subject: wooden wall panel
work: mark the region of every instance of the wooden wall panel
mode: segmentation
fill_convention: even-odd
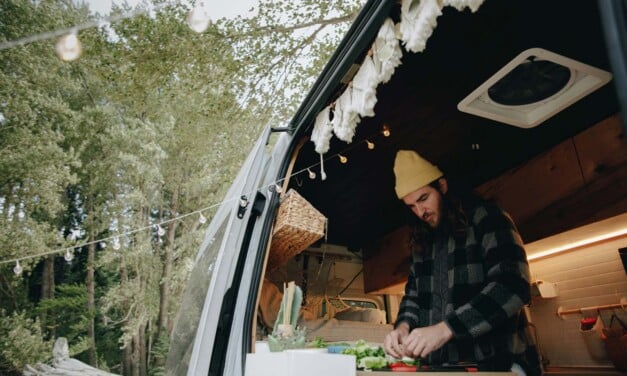
[[[525,242],[530,242],[590,223],[627,212],[627,144],[627,140],[622,129],[619,115],[613,115],[572,138],[563,142],[550,151],[539,156],[522,166],[508,172],[477,188],[477,193],[500,203],[514,218]]]
[[[584,186],[584,182],[578,164],[575,146],[570,139],[557,146],[549,152],[539,156],[521,167],[504,174],[488,183],[478,188],[478,192],[483,196],[494,200],[501,204],[512,216],[516,222],[523,222],[553,202],[576,191]]]
[[[624,136],[619,115],[614,115],[574,137],[574,142],[580,159],[582,172],[587,183],[606,174],[610,171],[627,164],[627,142]]]
[[[398,229],[384,237],[370,246],[364,249],[364,287],[366,293],[383,294],[381,293],[394,294],[402,293],[409,274],[410,260],[410,252],[408,247],[409,235],[409,228],[405,226]]]
[[[561,319],[556,313],[559,307],[571,309],[619,303],[621,298],[627,298],[627,275],[624,270],[618,252],[619,248],[627,246],[627,235],[571,251],[529,262],[533,278],[556,283],[558,290],[558,297],[548,299],[534,298],[529,309],[532,321],[536,327],[541,351],[552,366],[596,366],[614,368],[608,359],[597,360],[591,357],[586,347],[579,329],[579,322],[583,316],[579,314],[564,315]],[[604,320],[608,325],[612,311],[601,311]],[[617,309],[617,313],[627,319],[627,312]]]

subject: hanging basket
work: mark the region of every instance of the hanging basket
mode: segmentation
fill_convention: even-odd
[[[324,236],[326,217],[323,215],[297,192],[291,188],[282,199],[279,207],[272,238],[270,252],[268,262],[268,270],[270,271],[284,264],[290,259]]]

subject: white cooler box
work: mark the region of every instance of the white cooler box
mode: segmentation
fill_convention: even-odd
[[[245,370],[245,376],[352,376],[356,376],[356,364],[355,357],[351,355],[332,354],[328,353],[312,352],[304,350],[285,350],[287,351],[272,353],[251,353],[247,354]]]

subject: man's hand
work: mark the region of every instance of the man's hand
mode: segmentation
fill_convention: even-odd
[[[413,329],[409,335],[405,336],[402,342],[402,346],[403,350],[402,355],[414,358],[425,357],[432,352],[440,348],[453,337],[453,333],[443,321],[439,323],[431,326]]]
[[[406,322],[402,322],[392,331],[385,337],[384,344],[384,350],[390,355],[396,358],[401,359],[405,351],[402,344],[404,340],[409,334],[409,326]]]

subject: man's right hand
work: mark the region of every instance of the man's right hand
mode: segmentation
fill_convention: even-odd
[[[384,350],[390,355],[396,358],[401,359],[404,355],[404,350],[402,345],[404,338],[409,335],[409,326],[406,322],[401,322],[394,330],[387,334],[384,341]]]

